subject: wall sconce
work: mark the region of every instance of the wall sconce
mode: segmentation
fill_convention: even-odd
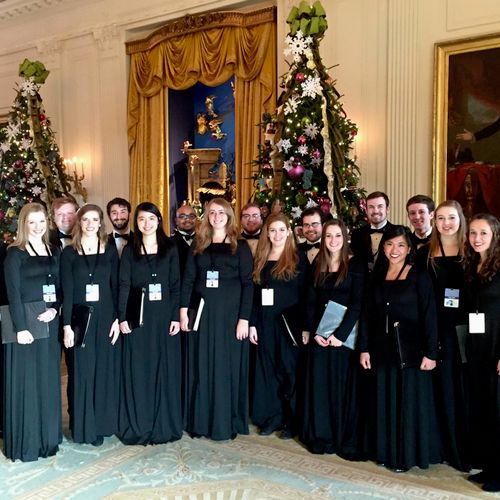
[[[64,163],[66,174],[69,180],[74,186],[75,193],[82,197],[84,203],[85,201],[86,203],[88,194],[86,189],[81,182],[85,179],[83,164],[84,165],[83,159],[75,157],[71,159],[65,159],[63,163]]]

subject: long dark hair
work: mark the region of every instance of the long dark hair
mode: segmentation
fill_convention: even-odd
[[[410,237],[411,233],[408,227],[401,225],[393,225],[385,230],[381,240],[379,248],[383,249],[385,242],[400,236],[404,237],[409,247],[410,251],[406,257],[405,264],[413,264],[416,252]],[[383,251],[378,253],[375,265],[372,274],[374,280],[384,280],[389,267],[389,262]]]
[[[138,214],[141,212],[147,212],[157,216],[159,222],[156,234],[158,249],[157,256],[162,257],[166,254],[167,250],[172,244],[166,235],[163,226],[163,219],[160,211],[157,206],[150,202],[141,202],[136,208],[134,214],[134,225],[133,248],[133,253],[135,258],[138,259],[141,254],[143,240],[143,236],[137,224]]]
[[[469,231],[471,222],[478,220],[485,220],[488,224],[492,232],[492,240],[488,250],[487,250],[485,259],[478,272],[477,269],[480,259],[480,254],[473,249],[468,239],[466,245],[465,259],[466,279],[470,282],[476,273],[480,280],[484,282],[492,278],[500,269],[500,223],[494,215],[485,213],[480,213],[473,216],[469,223]]]
[[[340,254],[340,261],[335,286],[339,286],[344,281],[347,276],[350,256],[350,251],[348,241],[348,235],[346,226],[341,219],[333,219],[327,221],[323,226],[322,230],[321,243],[320,249],[317,258],[315,259],[314,282],[315,286],[321,286],[324,282],[327,276],[330,259],[330,252],[327,247],[325,237],[327,229],[332,226],[337,226],[340,228],[343,238],[343,245]]]

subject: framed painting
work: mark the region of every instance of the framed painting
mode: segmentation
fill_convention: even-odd
[[[500,34],[491,35],[435,44],[434,95],[433,189],[434,200],[438,203],[446,199],[453,199],[460,202],[467,217],[479,212],[488,212],[500,217],[500,198],[497,193],[500,192]]]

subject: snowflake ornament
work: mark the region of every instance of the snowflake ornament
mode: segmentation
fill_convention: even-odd
[[[316,123],[312,123],[307,125],[306,125],[303,130],[304,134],[309,137],[313,139],[314,139],[319,132],[319,131],[318,127]]]
[[[6,142],[0,144],[0,150],[4,153],[5,153],[10,150],[10,143]]]
[[[305,208],[308,208],[317,207],[318,205],[315,201],[310,198],[306,204]]]
[[[283,165],[283,168],[288,172],[293,166],[294,157],[291,157],[291,158],[285,161]]]
[[[319,77],[314,77],[308,76],[306,81],[301,84],[304,96],[312,97],[313,99],[317,95],[322,95],[322,89],[320,79]]]
[[[43,191],[41,187],[39,186],[34,186],[31,190],[34,196],[39,196],[42,192]]]
[[[293,219],[299,219],[302,213],[302,209],[301,211],[300,207],[296,206],[291,209],[291,215]]]
[[[12,122],[7,125],[5,132],[8,139],[8,140],[12,140],[16,138],[20,132],[20,123],[16,123]]]
[[[24,97],[32,96],[35,95],[39,88],[37,84],[35,83],[33,78],[31,76],[31,78],[24,80],[24,81],[21,85],[21,92]]]
[[[15,197],[11,197],[9,201],[10,205],[14,206],[16,204],[17,200],[17,198]]]
[[[32,143],[32,140],[28,138],[23,138],[20,143],[21,149],[26,150],[27,150],[31,147]]]
[[[299,154],[304,156],[307,155],[308,151],[308,149],[307,145],[302,145],[297,148],[297,151]]]
[[[298,98],[295,96],[291,96],[287,101],[284,108],[284,114],[286,115],[290,114],[295,113],[300,102]]]
[[[280,152],[283,151],[286,153],[288,153],[288,151],[291,147],[291,143],[290,139],[280,139],[276,145],[278,149]]]

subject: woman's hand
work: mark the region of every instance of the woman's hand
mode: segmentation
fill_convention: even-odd
[[[362,352],[360,355],[360,362],[361,366],[365,369],[371,369],[371,367],[370,354],[367,352]]]
[[[44,312],[37,316],[37,318],[39,321],[47,323],[52,321],[57,315],[57,310],[54,308],[49,308]]]
[[[327,340],[328,341],[328,345],[335,347],[340,347],[344,344],[332,334],[332,335],[329,336]]]
[[[189,323],[188,312],[188,308],[180,308],[180,328],[182,331],[189,332]]]
[[[254,344],[254,345],[258,345],[258,336],[256,327],[252,326],[250,326],[249,331],[249,338],[250,342]]]
[[[131,331],[128,321],[123,321],[119,323],[119,329],[122,334],[127,334],[131,333],[132,329]]]
[[[66,325],[63,327],[64,335],[64,345],[67,349],[68,348],[74,347],[74,332],[70,325]]]
[[[180,322],[178,321],[171,321],[169,329],[169,335],[174,336],[180,331]]]
[[[249,324],[248,320],[240,319],[239,318],[236,328],[236,338],[239,340],[243,340],[247,338],[249,333],[249,328],[248,324]]]
[[[119,336],[120,332],[120,326],[118,322],[118,319],[115,319],[112,324],[110,329],[109,336],[111,339],[111,343],[113,346],[116,342]]]
[[[306,345],[309,343],[310,337],[310,332],[308,331],[303,331],[302,334],[302,342],[305,346]]]
[[[34,340],[34,338],[31,333],[27,330],[25,330],[17,332],[17,343],[22,344],[31,344]]]
[[[314,338],[317,344],[323,347],[328,347],[329,345],[328,339],[326,339],[323,337],[319,335],[315,335],[315,337]]]
[[[436,361],[434,360],[432,360],[424,356],[421,363],[420,368],[420,369],[424,371],[428,371],[433,370],[436,366]]]

